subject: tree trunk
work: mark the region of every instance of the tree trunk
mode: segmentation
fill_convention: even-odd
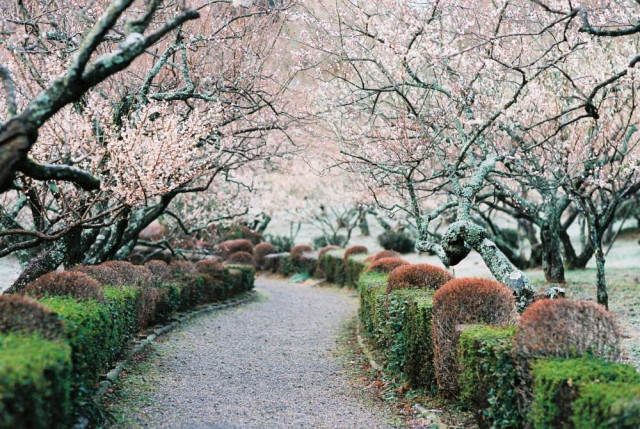
[[[608,297],[606,281],[605,272],[605,256],[601,245],[595,250],[595,254],[597,273],[597,302],[603,306],[608,309]]]
[[[545,275],[546,281],[550,283],[565,283],[564,267],[563,262],[561,257],[560,240],[558,232],[558,223],[553,220],[555,219],[550,219],[549,222],[541,227],[542,263],[543,268]]]

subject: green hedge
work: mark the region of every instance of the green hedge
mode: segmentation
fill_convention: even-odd
[[[359,314],[364,333],[373,339],[377,348],[384,351],[388,369],[406,376],[413,386],[433,392],[435,388],[435,373],[433,363],[433,344],[431,338],[431,315],[433,291],[412,289],[398,290],[386,295],[386,289],[388,274],[370,272],[362,275],[359,280],[360,304]]]
[[[435,368],[433,362],[433,346],[431,330],[431,322],[433,303],[433,291],[425,290],[405,290],[393,292],[396,294],[402,294],[407,297],[406,318],[404,329],[407,343],[406,348],[406,360],[404,370],[413,386],[424,388],[430,393],[435,393],[436,387]]]
[[[470,407],[480,428],[516,428],[522,426],[523,420],[518,410],[516,387],[517,383],[517,374],[516,365],[512,354],[513,338],[515,334],[515,327],[503,328],[492,327],[485,325],[472,325],[465,328],[460,337],[460,352],[459,361],[461,368],[459,383],[461,390],[460,400]]]
[[[622,429],[632,429],[640,428],[640,383],[599,383],[591,382],[581,387],[579,396],[573,403],[573,414],[571,418],[574,425],[578,428],[601,429],[613,428]]]
[[[71,366],[71,351],[69,346],[61,342],[45,340],[38,335],[0,334],[0,428],[10,428],[69,427],[71,410],[70,396]]]
[[[346,271],[344,261],[345,250],[338,249],[328,251],[318,263],[322,265],[327,281],[339,285],[344,285],[346,281]]]
[[[73,377],[74,392],[76,396],[80,391],[91,389],[98,380],[98,376],[108,368],[109,359],[113,352],[115,337],[113,333],[114,327],[109,307],[94,300],[87,300],[79,302],[72,298],[56,296],[43,298],[38,301],[59,315],[63,322],[67,340],[72,349]]]
[[[575,422],[575,427],[594,427],[602,421],[580,420],[578,416],[573,416],[574,403],[582,394],[582,388],[587,385],[610,383],[630,383],[636,386],[640,386],[640,377],[634,368],[629,365],[609,362],[599,359],[586,357],[574,359],[539,359],[532,364],[533,390],[534,399],[527,417],[535,428],[555,427],[560,428],[572,428]],[[611,394],[611,389],[598,393],[597,388],[591,387],[587,391],[586,396],[578,402],[580,406],[580,416],[588,417],[593,414],[597,414],[616,403],[617,398],[606,395]],[[638,403],[640,397],[636,396],[630,405],[636,404],[636,424]],[[616,414],[624,417],[625,409],[616,409]],[[589,409],[588,404],[598,404],[596,409]],[[626,404],[618,402],[618,406]],[[600,401],[604,403],[601,409]]]
[[[113,362],[124,350],[137,333],[138,323],[138,312],[140,307],[141,293],[141,289],[137,287],[125,286],[121,287],[107,287],[103,288],[103,294],[105,298],[105,302],[109,309],[111,316],[112,329],[111,334],[112,338],[105,347],[107,354],[107,362]]]
[[[228,268],[230,273],[233,278],[231,282],[231,295],[236,295],[253,290],[255,283],[255,270],[253,267],[245,265],[229,265]],[[233,272],[240,272],[240,276],[239,274]]]
[[[159,290],[161,295],[156,307],[155,322],[161,324],[167,322],[171,317],[182,305],[182,286],[178,284],[166,284],[164,285],[156,286]]]
[[[284,255],[284,254],[278,258],[277,267],[277,272],[284,276],[289,276],[296,273],[296,268],[292,260],[290,255]]]
[[[347,262],[345,269],[345,280],[344,284],[349,287],[353,288],[357,287],[359,278],[368,265],[368,263],[364,260],[370,255],[362,254],[357,254],[350,257]]]

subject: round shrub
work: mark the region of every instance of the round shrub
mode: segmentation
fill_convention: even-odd
[[[580,357],[586,355],[596,356],[615,361],[619,360],[621,355],[621,330],[614,315],[595,302],[589,301],[576,301],[564,299],[544,299],[535,302],[523,312],[517,325],[514,343],[514,350],[517,356],[529,359],[541,357],[561,357],[565,358]]]
[[[470,278],[452,279],[435,292],[433,300],[432,321],[432,334],[434,345],[434,361],[438,390],[445,397],[454,398],[459,391],[458,380],[458,347],[461,325],[481,323],[498,326],[504,326],[514,323],[517,315],[515,298],[511,290],[499,282],[490,279]]]
[[[402,231],[387,230],[378,236],[378,242],[385,250],[394,250],[401,253],[411,253],[415,248],[415,240],[409,233]]]
[[[401,266],[408,265],[410,263],[401,258],[390,257],[388,258],[383,258],[379,259],[367,267],[367,272],[372,272],[389,273]]]
[[[403,265],[399,266],[389,273],[387,285],[387,294],[393,290],[402,289],[428,289],[435,290],[439,288],[449,281],[453,279],[453,275],[447,270],[428,264],[412,264],[408,265]]]
[[[252,254],[247,252],[241,252],[236,252],[229,256],[225,263],[229,264],[248,265],[255,266],[255,260]]]
[[[272,243],[264,242],[259,244],[254,247],[254,255],[256,263],[258,267],[262,268],[266,267],[266,261],[265,257],[268,255],[278,253],[276,248]]]
[[[197,271],[194,264],[188,261],[173,261],[169,264],[169,268],[171,271],[171,275],[174,279],[178,279],[182,278],[186,276],[196,275]]]
[[[169,266],[166,262],[159,260],[149,260],[144,266],[149,269],[154,276],[161,282],[167,279],[171,276],[171,270]]]
[[[231,240],[225,241],[216,246],[217,250],[220,252],[221,256],[225,259],[231,255],[238,252],[245,252],[253,255],[253,249],[254,247],[250,240],[242,239],[237,239],[235,240]]]
[[[291,256],[291,260],[296,264],[301,262],[304,254],[307,253],[313,252],[313,248],[311,246],[304,244],[294,246],[291,250],[290,254]]]
[[[28,297],[20,295],[11,294],[9,295],[0,295],[0,334],[11,332],[23,332],[28,333],[39,332],[41,337],[47,339],[54,339],[63,337],[63,327],[57,315],[38,302]]]
[[[371,263],[375,262],[380,259],[385,258],[397,258],[402,257],[400,253],[393,250],[384,250],[370,256],[365,261]]]
[[[103,301],[103,297],[102,286],[97,280],[82,272],[70,271],[64,271],[60,272],[55,271],[45,274],[27,285],[23,291],[23,294],[37,298],[42,298],[46,296],[69,296],[77,300],[81,300],[94,299],[98,301]]]
[[[212,259],[204,259],[199,261],[195,265],[195,267],[198,272],[199,273],[208,275],[214,278],[218,278],[223,277],[226,271],[224,267],[218,260]]]
[[[136,286],[145,286],[153,284],[154,280],[154,277],[151,271],[146,267],[132,264],[132,263],[124,261],[107,261],[99,265],[111,269],[116,275],[116,283],[110,284],[113,286],[121,285]]]
[[[318,257],[319,262],[324,256],[324,255],[330,251],[334,250],[343,249],[339,246],[331,245],[330,246],[326,246],[320,249]]]
[[[368,253],[368,248],[362,245],[354,245],[349,247],[345,250],[345,252],[344,257],[345,265],[348,260],[350,256],[357,254],[364,254]]]

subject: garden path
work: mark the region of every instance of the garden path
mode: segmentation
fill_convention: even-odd
[[[260,427],[276,428],[283,427],[390,428],[389,419],[378,400],[364,397],[365,393],[350,384],[347,371],[336,354],[341,325],[357,312],[357,299],[350,291],[293,284],[280,280],[258,278],[255,286],[262,296],[258,301],[235,309],[196,318],[174,332],[163,343],[158,343],[144,374],[143,394],[122,399],[117,407],[125,412],[125,425],[138,427],[231,428]]]

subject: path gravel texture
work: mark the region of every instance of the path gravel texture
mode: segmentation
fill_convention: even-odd
[[[353,295],[341,290],[292,284],[279,280],[259,278],[256,285],[263,298],[245,306],[197,318],[170,335],[164,342],[157,345],[145,378],[150,398],[127,418],[131,426],[185,428],[293,428],[301,427],[360,428],[390,428],[388,417],[376,401],[351,385],[345,367],[335,353],[341,325],[357,312],[357,301]]]

